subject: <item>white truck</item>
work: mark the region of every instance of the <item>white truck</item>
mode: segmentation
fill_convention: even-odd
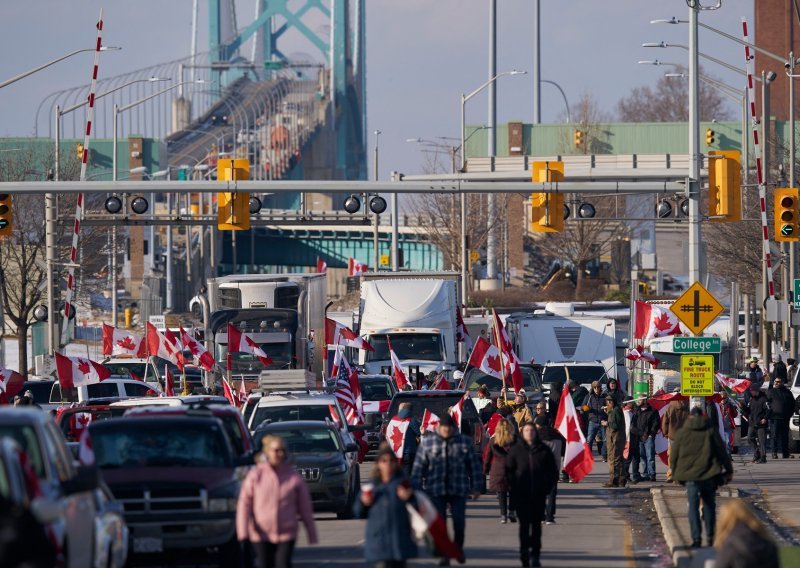
[[[316,337],[324,336],[325,304],[327,300],[326,275],[313,273],[271,274],[231,275],[208,280],[208,320],[205,325],[206,335],[220,368],[225,369],[227,365],[227,327],[229,323],[251,336],[274,362],[266,367],[254,355],[243,353],[230,353],[232,379],[244,378],[247,389],[316,389],[321,386],[322,372],[322,358],[315,348]]]
[[[457,311],[461,305],[459,293],[460,275],[453,272],[387,272],[362,275],[359,313],[360,333],[373,347],[374,351],[360,351],[359,362],[369,374],[380,374],[390,367],[389,344],[406,370],[413,368],[426,375],[432,371],[448,373],[455,369],[458,362],[456,337],[457,327]]]

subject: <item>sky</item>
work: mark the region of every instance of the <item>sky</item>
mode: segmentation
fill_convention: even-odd
[[[415,138],[459,137],[460,94],[475,89],[488,79],[488,0],[367,0],[367,104],[370,157],[375,143],[374,130],[380,130],[380,178],[387,179],[391,172],[420,173],[424,160],[420,145],[405,140]],[[559,83],[572,104],[588,92],[604,111],[613,112],[617,101],[639,85],[653,85],[668,68],[637,64],[638,60],[656,59],[685,64],[688,52],[680,48],[658,49],[640,47],[645,42],[688,44],[688,25],[649,24],[655,18],[688,18],[686,0],[541,0],[541,78]],[[3,31],[0,40],[4,56],[0,61],[0,81],[76,49],[94,45],[94,26],[101,6],[104,10],[104,44],[122,46],[122,51],[103,55],[99,76],[110,76],[190,54],[191,0],[98,1],[30,0],[26,2],[3,2]],[[500,78],[497,83],[498,124],[514,120],[533,121],[533,81],[531,76],[534,50],[531,35],[534,18],[533,0],[498,0],[498,32],[497,71],[526,70],[530,74]],[[31,136],[37,105],[52,91],[87,83],[92,56],[89,52],[70,59],[0,90],[0,136]],[[739,37],[742,15],[753,25],[753,0],[722,0],[722,9],[701,12],[700,21]],[[742,68],[744,56],[742,46],[701,28],[700,51]],[[554,86],[542,84],[542,123],[561,121],[565,103]],[[484,92],[468,101],[467,124],[485,124],[489,106]],[[710,63],[704,66],[713,76],[737,88],[744,86],[743,77]],[[254,13],[254,0],[236,0],[240,27],[244,26]],[[203,51],[207,45],[206,1],[201,0],[199,47]],[[314,50],[298,42],[283,49],[288,53],[310,53]],[[317,21],[312,29],[325,35],[326,23]]]

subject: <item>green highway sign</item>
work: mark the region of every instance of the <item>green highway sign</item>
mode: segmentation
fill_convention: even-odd
[[[794,279],[793,284],[793,288],[794,292],[793,297],[793,306],[795,310],[800,310],[800,279]]]
[[[283,69],[287,67],[287,62],[283,61],[267,61],[263,63],[266,70],[279,70]]]
[[[721,353],[721,339],[718,337],[673,337],[673,352],[678,353]],[[800,282],[799,279],[794,282]]]

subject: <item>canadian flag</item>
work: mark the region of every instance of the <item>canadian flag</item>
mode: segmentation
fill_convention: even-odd
[[[165,385],[164,396],[170,397],[174,396],[174,379],[169,369],[168,365],[165,365]]]
[[[751,381],[747,379],[740,379],[728,377],[718,371],[715,376],[720,385],[729,390],[741,395],[748,390],[751,384]]]
[[[524,380],[520,366],[520,361],[513,349],[508,335],[500,319],[495,310],[493,310],[493,317],[496,334],[500,342],[499,346],[505,366],[505,372],[504,383],[506,378],[510,376],[515,393],[522,389]]]
[[[424,431],[435,432],[439,426],[440,420],[439,416],[434,413],[432,413],[429,409],[425,409],[422,420],[421,426],[421,430]]]
[[[349,328],[329,318],[326,318],[325,326],[326,334],[326,343],[329,345],[342,345],[368,351],[374,351],[373,347]]]
[[[88,428],[84,428],[81,433],[79,438],[78,459],[82,465],[95,465],[95,457]]]
[[[405,435],[410,423],[410,418],[400,418],[396,416],[389,421],[386,432],[386,440],[390,445],[393,451],[398,458],[402,458]]]
[[[316,263],[316,267],[317,273],[326,273],[327,269],[327,264],[325,260],[318,256],[317,259]]]
[[[230,384],[226,378],[222,376],[223,396],[228,400],[231,405],[236,406],[236,398],[234,394]]]
[[[362,408],[364,413],[387,413],[391,404],[391,399],[387,400],[373,401],[362,401]]]
[[[645,351],[643,346],[637,346],[630,349],[626,355],[626,359],[633,361],[643,360],[649,362],[652,368],[657,368],[659,361],[652,353]]]
[[[215,364],[214,356],[198,341],[188,333],[181,327],[180,328],[181,339],[183,344],[192,354],[202,368],[209,372],[213,372]]]
[[[9,369],[0,369],[0,403],[9,403],[21,391],[25,381],[24,377],[17,372]]]
[[[348,277],[354,277],[359,276],[364,273],[368,271],[369,268],[367,263],[362,263],[358,261],[351,257],[348,257]]]
[[[168,330],[163,334],[153,325],[149,322],[146,322],[146,341],[150,355],[159,357],[168,361],[176,365],[179,369],[183,369],[183,359],[179,342],[172,332]],[[169,333],[169,338],[166,334]]]
[[[387,335],[387,341],[392,367],[392,371],[398,390],[403,390],[406,385],[412,386],[410,382],[402,368],[400,361],[392,349],[390,341]]]
[[[111,372],[104,366],[88,359],[77,357],[68,357],[55,353],[57,373],[61,389],[74,388],[86,385],[99,383],[111,376]]]
[[[414,535],[418,540],[422,540],[429,535],[438,554],[446,558],[456,559],[463,564],[464,554],[460,547],[450,539],[447,529],[446,520],[440,515],[428,496],[420,491],[415,491],[416,506],[406,502],[406,508]]]
[[[102,330],[102,349],[103,355],[131,355],[142,358],[146,356],[146,344],[141,336],[129,332],[103,323]]]
[[[461,425],[463,413],[463,407],[465,399],[469,396],[466,394],[460,398],[458,402],[449,409],[449,413],[453,420],[455,424],[457,429],[461,430]]]
[[[663,418],[669,405],[672,400],[687,400],[679,392],[670,393],[666,393],[660,388],[653,396],[648,399],[648,403],[659,412],[659,424],[663,424]],[[669,465],[668,454],[668,440],[660,427],[654,442],[656,454],[665,465]]]
[[[244,404],[247,399],[247,391],[243,374],[240,379],[240,386],[238,395],[239,397],[239,401],[240,405]]]
[[[233,325],[229,323],[227,328],[228,342],[228,353],[249,353],[254,355],[260,360],[263,365],[267,366],[273,363],[272,359],[265,353],[251,337],[249,334],[241,332]]]
[[[573,401],[567,385],[565,383],[555,421],[556,428],[566,440],[565,454],[563,460],[563,469],[573,481],[578,482],[593,470],[594,460],[590,448],[582,432]]]
[[[451,386],[443,374],[439,374],[433,384],[431,385],[430,390],[451,390]]]
[[[491,376],[502,379],[502,369],[499,350],[485,339],[481,337],[476,342],[468,361],[468,366],[474,367]]]
[[[679,321],[676,315],[668,308],[640,301],[635,301],[635,332],[633,336],[647,340],[656,337],[662,337],[672,335],[676,335],[681,333]]]
[[[461,310],[457,309],[456,311],[457,319],[457,342],[463,342],[467,350],[473,349],[473,341],[470,336],[461,314]]]

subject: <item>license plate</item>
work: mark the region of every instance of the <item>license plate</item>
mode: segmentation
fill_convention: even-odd
[[[133,537],[133,553],[159,553],[163,551],[163,541],[161,538],[153,537]]]

